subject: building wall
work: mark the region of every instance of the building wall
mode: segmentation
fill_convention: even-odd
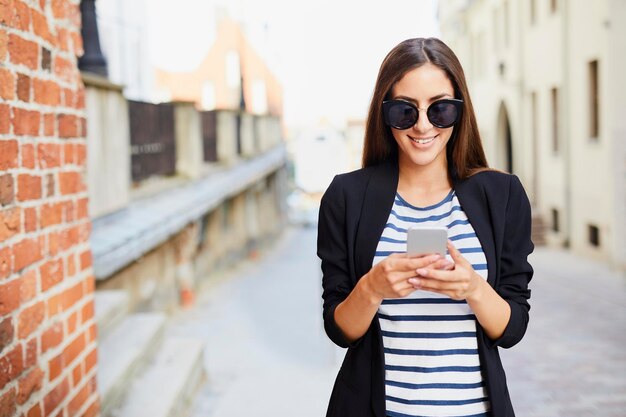
[[[569,247],[577,253],[625,266],[622,248],[626,244],[624,221],[626,210],[622,197],[625,193],[623,166],[626,158],[624,147],[624,121],[614,112],[604,111],[623,104],[618,98],[626,94],[621,75],[612,68],[624,68],[623,42],[618,41],[624,34],[624,4],[618,1],[601,1],[493,0],[475,1],[443,0],[440,5],[443,39],[455,50],[467,71],[471,93],[488,158],[492,166],[503,168],[503,105],[509,118],[513,156],[512,172],[520,176],[529,194],[535,215],[543,217],[548,225],[547,242],[552,245]],[[590,137],[591,110],[589,64],[593,59],[598,61],[599,133],[596,139]],[[599,229],[599,247],[590,243],[589,225]]]
[[[77,66],[77,55],[82,54],[79,0],[10,1],[2,0],[0,4],[0,416],[43,415],[90,416],[97,415],[98,399],[96,388],[96,337],[93,302],[94,282],[89,241],[91,225],[88,215],[88,197],[84,179],[86,160],[84,93]]]

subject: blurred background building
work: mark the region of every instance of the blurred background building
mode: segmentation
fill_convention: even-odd
[[[626,70],[626,26],[626,4],[619,0],[584,1],[580,0],[441,0],[438,5],[442,37],[458,55],[466,71],[482,137],[491,166],[517,174],[522,179],[532,203],[538,242],[543,229],[548,245],[567,247],[582,255],[609,261],[615,266],[626,268],[626,120],[622,115],[626,107],[626,82],[623,75]]]

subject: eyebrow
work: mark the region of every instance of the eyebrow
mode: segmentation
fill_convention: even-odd
[[[452,97],[453,96],[447,93],[441,93],[430,98],[429,101],[430,102],[434,101],[447,96]],[[418,104],[416,100],[410,97],[404,96],[396,96],[395,99],[400,99],[413,102],[413,103]]]

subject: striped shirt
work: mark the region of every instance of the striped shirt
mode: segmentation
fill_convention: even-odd
[[[382,330],[385,366],[386,414],[390,417],[437,417],[442,416],[471,417],[486,416],[490,406],[481,372],[476,335],[476,319],[466,301],[455,301],[444,295],[426,291],[418,290],[401,299],[384,299],[378,311],[378,319]],[[448,237],[483,278],[487,279],[487,268],[486,259],[480,243],[453,190],[440,203],[422,208],[412,206],[397,194],[389,217],[377,247],[373,263],[376,264],[392,253],[406,253],[407,229],[412,226],[447,226]]]

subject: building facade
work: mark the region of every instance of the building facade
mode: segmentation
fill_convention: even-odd
[[[575,252],[596,259],[605,260],[620,268],[626,268],[626,120],[621,114],[626,108],[626,84],[622,75],[626,67],[626,3],[618,0],[587,2],[580,0],[441,0],[439,14],[443,39],[456,52],[465,69],[485,149],[491,165],[519,175],[528,192],[535,216],[547,223],[546,240],[549,245],[568,247]]]

